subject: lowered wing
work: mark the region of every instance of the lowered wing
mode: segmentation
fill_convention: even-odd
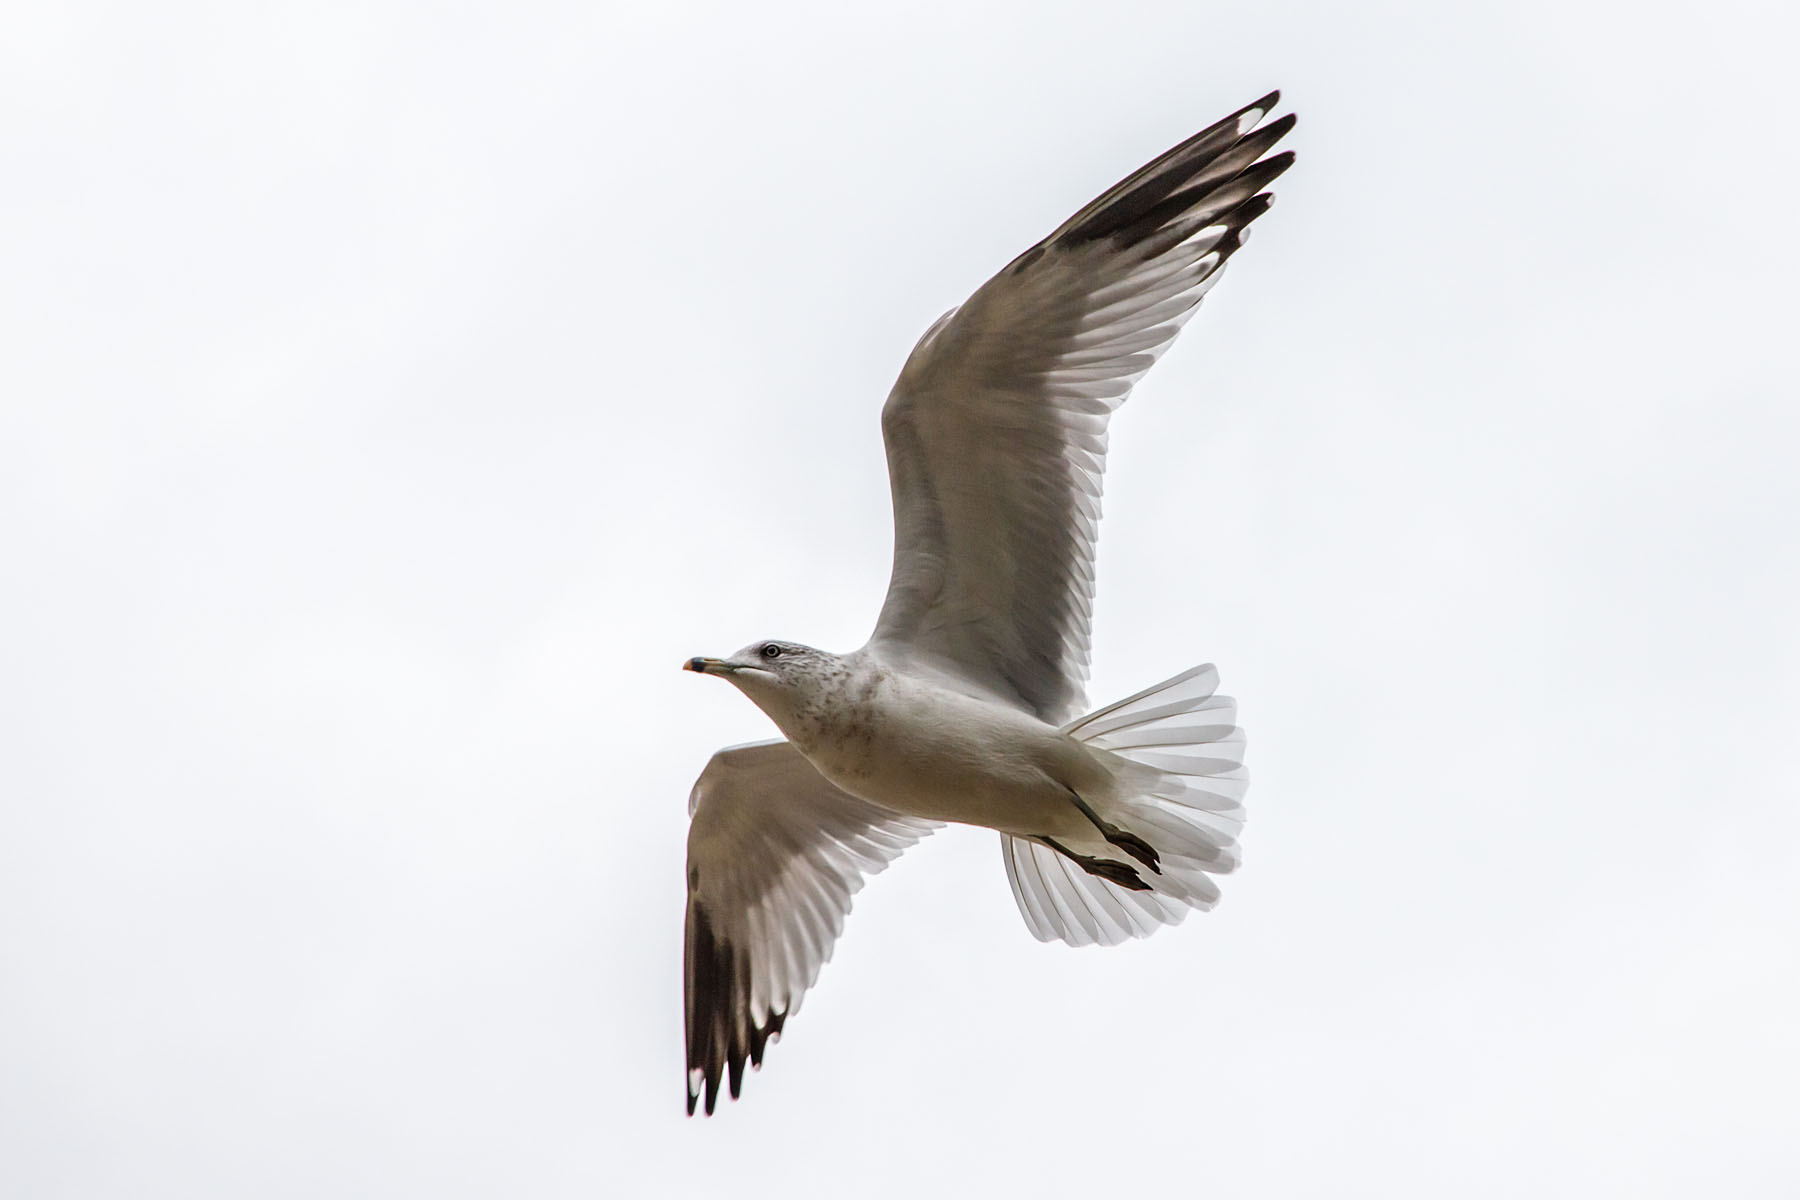
[[[703,1091],[705,1112],[713,1113],[722,1077],[728,1076],[730,1095],[739,1095],[745,1061],[759,1067],[767,1039],[778,1034],[827,960],[864,876],[878,872],[938,824],[902,816],[841,791],[819,774],[791,744],[779,740],[726,748],[716,753],[698,778],[690,796],[685,971],[688,1112],[692,1115]]]

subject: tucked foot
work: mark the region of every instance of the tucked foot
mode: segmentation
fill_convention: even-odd
[[[1159,854],[1147,841],[1101,818],[1072,788],[1068,791],[1075,805],[1103,836],[1106,841],[1122,850],[1154,873],[1161,874]]]
[[[1151,845],[1137,835],[1118,829],[1115,825],[1101,828],[1102,833],[1108,842],[1118,847],[1156,874],[1161,874],[1159,855]]]
[[[1128,890],[1143,891],[1151,890],[1151,886],[1143,880],[1131,866],[1105,859],[1077,854],[1053,839],[1045,837],[1044,843],[1076,864],[1088,873],[1111,882]]]

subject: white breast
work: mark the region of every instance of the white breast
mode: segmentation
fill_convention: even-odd
[[[820,709],[816,732],[795,743],[831,782],[858,796],[911,816],[985,826],[1021,834],[1043,834],[1063,827],[1072,809],[1064,780],[1085,756],[1078,745],[1027,713],[890,671],[847,679],[848,687]]]

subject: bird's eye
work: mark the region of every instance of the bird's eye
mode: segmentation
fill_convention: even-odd
[[[760,653],[766,659],[774,659],[780,656],[782,649],[778,644],[772,643],[767,643],[761,647]]]

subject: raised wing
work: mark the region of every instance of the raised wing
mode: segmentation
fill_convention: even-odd
[[[713,1113],[722,1075],[728,1074],[731,1097],[739,1096],[745,1061],[759,1067],[767,1039],[778,1034],[826,962],[864,876],[876,873],[939,824],[902,816],[843,792],[824,778],[788,742],[778,740],[720,749],[702,772],[690,795],[685,971],[688,1112],[691,1116],[703,1090],[705,1113]]]
[[[907,362],[882,412],[896,525],[893,573],[871,646],[897,664],[943,672],[984,693],[1019,705],[1051,723],[1060,724],[1081,710],[1087,674],[1096,535],[1110,415],[1173,339],[1272,198],[1261,190],[1291,165],[1292,153],[1263,157],[1295,122],[1291,115],[1256,128],[1280,97],[1275,92],[1164,153],[1088,205],[1042,242],[1022,254],[928,331]]]

